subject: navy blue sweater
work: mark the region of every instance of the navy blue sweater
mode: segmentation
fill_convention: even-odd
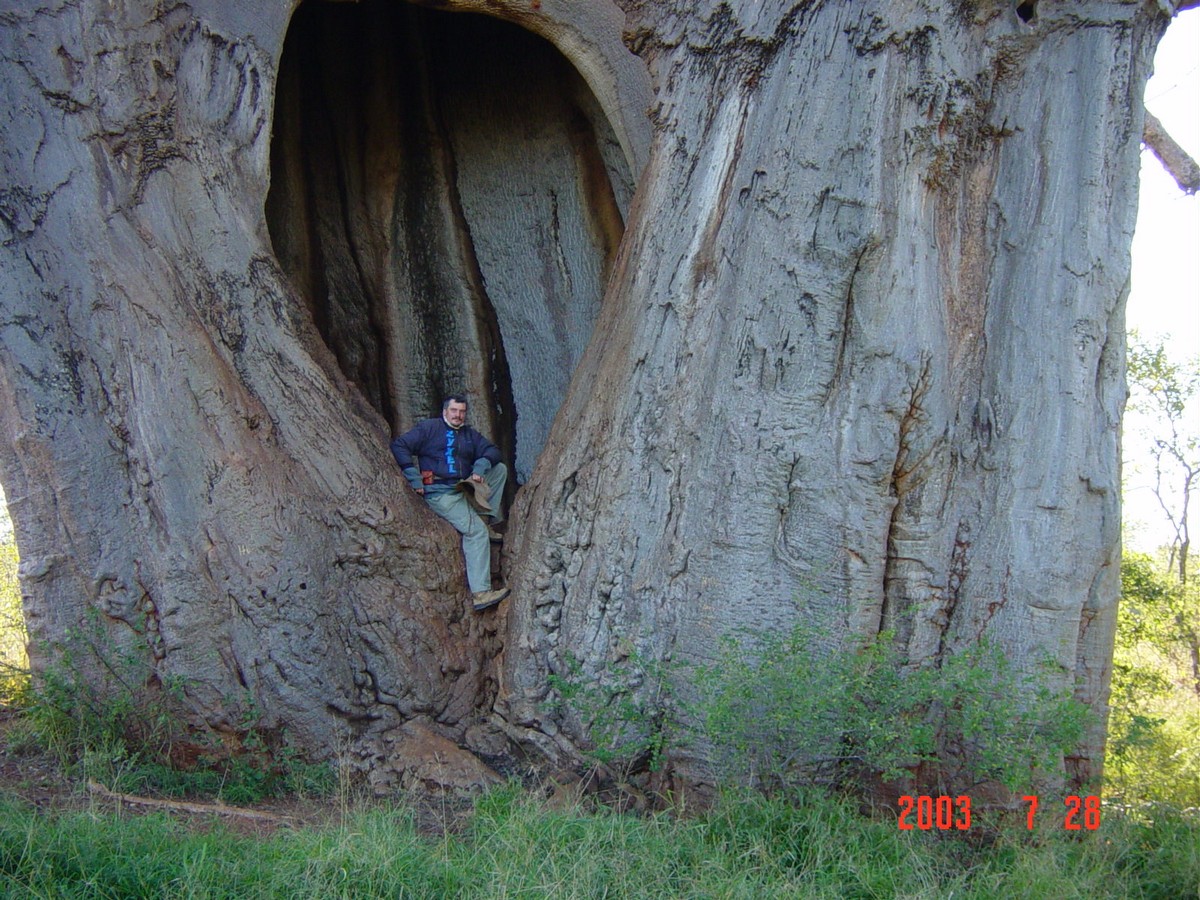
[[[416,489],[423,487],[420,471],[433,471],[435,485],[451,485],[473,474],[485,475],[493,466],[501,461],[500,451],[478,432],[466,425],[455,431],[439,417],[422,421],[409,431],[395,438],[390,445],[391,451],[412,487]]]

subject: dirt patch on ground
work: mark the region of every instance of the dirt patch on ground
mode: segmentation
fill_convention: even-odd
[[[29,736],[18,712],[0,707],[0,793],[46,813],[102,809],[131,815],[166,814],[191,827],[204,830],[219,822],[236,833],[266,837],[283,828],[325,827],[339,824],[350,814],[371,806],[400,801],[414,812],[420,831],[437,836],[464,830],[474,808],[471,797],[409,790],[397,798],[376,798],[365,783],[344,785],[332,796],[268,798],[250,805],[235,806],[209,798],[185,798],[128,794],[74,773],[58,756],[41,747]]]
[[[103,809],[127,815],[165,814],[196,829],[212,828],[218,821],[235,833],[268,837],[282,828],[334,827],[366,809],[401,806],[412,814],[419,832],[435,838],[467,831],[479,793],[498,783],[520,782],[531,797],[538,798],[549,808],[578,808],[638,812],[670,806],[627,784],[616,785],[611,777],[602,778],[596,767],[583,772],[537,766],[533,760],[481,755],[482,767],[495,773],[496,779],[479,779],[473,767],[461,782],[471,788],[445,789],[446,776],[431,761],[441,763],[448,750],[439,744],[400,747],[396,757],[404,760],[404,783],[383,782],[366,774],[339,784],[329,794],[265,798],[252,804],[234,805],[212,797],[180,797],[122,791],[119,785],[88,779],[78,766],[68,765],[34,739],[21,712],[0,706],[0,796],[9,797],[47,813]]]
[[[18,713],[0,706],[0,791],[40,810],[69,809],[77,807],[78,798],[73,797],[75,790],[56,756],[38,747],[25,735]]]

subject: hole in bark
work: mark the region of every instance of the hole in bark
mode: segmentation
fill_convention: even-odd
[[[384,0],[347,4],[308,0],[294,14],[283,50],[276,98],[267,219],[275,252],[345,375],[398,432],[440,409],[441,397],[463,389],[473,397],[472,419],[513,461],[518,483],[527,480],[591,332],[621,233],[633,181],[613,131],[583,79],[551,44],[509,23],[482,16],[444,13]]]
[[[1023,2],[1019,2],[1016,7],[1016,13],[1021,20],[1026,23],[1031,23],[1036,19],[1037,13],[1037,4],[1036,0],[1023,0]]]

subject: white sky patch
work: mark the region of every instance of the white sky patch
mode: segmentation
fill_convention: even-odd
[[[1151,152],[1143,148],[1138,218],[1132,248],[1132,280],[1127,312],[1127,327],[1138,331],[1142,340],[1163,340],[1170,358],[1177,363],[1200,356],[1200,195],[1185,195]],[[1171,23],[1156,53],[1154,74],[1145,91],[1146,108],[1160,119],[1166,131],[1194,158],[1200,158],[1200,9],[1182,13]],[[1126,547],[1147,552],[1170,540],[1171,530],[1152,490],[1153,474],[1144,432],[1151,424],[1134,411],[1128,410],[1125,423],[1125,467],[1124,514]],[[1200,409],[1193,409],[1190,419],[1193,430],[1200,431]],[[1192,527],[1200,527],[1193,514]]]

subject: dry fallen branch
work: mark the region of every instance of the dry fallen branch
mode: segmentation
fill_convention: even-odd
[[[1143,141],[1159,160],[1184,192],[1194,195],[1200,188],[1200,166],[1165,130],[1158,119],[1147,111],[1145,117]]]
[[[290,817],[245,808],[228,806],[222,803],[206,803],[182,801],[172,801],[138,796],[112,791],[93,780],[88,780],[89,793],[108,799],[130,804],[191,813],[224,815],[272,822],[292,826],[296,825],[296,820]]]

